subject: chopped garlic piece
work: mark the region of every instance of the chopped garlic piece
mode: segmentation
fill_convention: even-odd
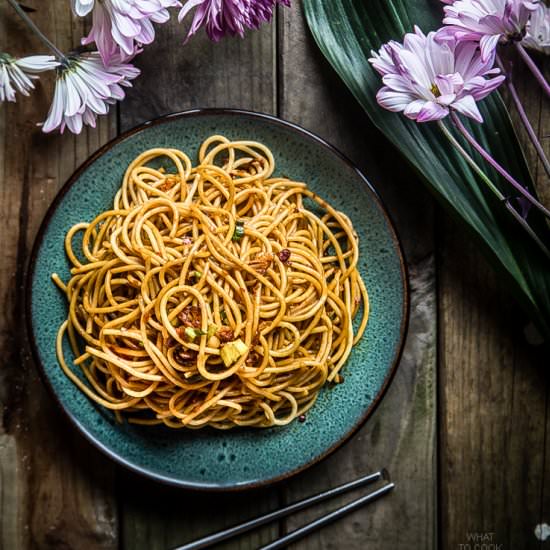
[[[234,363],[242,356],[248,352],[248,346],[240,339],[235,340],[226,344],[221,348],[220,353],[222,359],[226,367],[230,366]]]

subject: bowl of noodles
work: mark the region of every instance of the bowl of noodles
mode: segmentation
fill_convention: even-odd
[[[155,120],[121,135],[94,154],[67,182],[48,211],[33,249],[27,283],[27,320],[33,352],[44,381],[68,417],[89,440],[117,462],[157,480],[189,488],[227,490],[267,484],[297,473],[333,451],[359,428],[379,402],[397,366],[406,330],[408,307],[406,273],[398,239],[380,199],[361,173],[332,147],[306,130],[267,115],[233,110],[194,110]]]

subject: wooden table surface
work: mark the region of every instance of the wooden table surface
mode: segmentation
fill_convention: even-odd
[[[291,547],[298,549],[467,549],[477,543],[493,543],[484,550],[544,548],[533,532],[538,524],[550,521],[549,386],[546,371],[549,361],[542,348],[525,343],[524,328],[528,322],[464,230],[440,209],[370,122],[318,52],[305,26],[298,0],[292,9],[279,9],[275,23],[245,37],[212,44],[201,34],[182,47],[184,29],[174,21],[157,29],[157,40],[136,61],[143,73],[122,104],[81,135],[43,135],[35,123],[44,119],[51,99],[51,80],[44,77],[32,97],[0,106],[0,344],[0,547],[5,550],[42,549],[163,550],[381,467],[388,468],[398,487],[392,494]],[[292,479],[269,488],[237,494],[203,494],[160,486],[122,470],[89,445],[64,419],[39,380],[28,351],[24,329],[22,288],[26,263],[38,227],[55,194],[79,164],[111,137],[148,119],[179,110],[212,106],[241,108],[275,114],[321,135],[355,161],[377,188],[395,220],[404,245],[410,276],[412,303],[409,334],[400,367],[381,405],[353,440],[324,461]],[[71,17],[68,0],[25,0],[25,4],[37,9],[31,16],[62,50],[72,48],[84,33],[86,24]],[[3,1],[0,5],[0,49],[22,56],[42,50]],[[254,549],[347,500],[347,496],[258,531],[223,548]],[[522,72],[515,79],[546,150],[550,129],[549,110],[529,75]],[[550,199],[550,186],[530,147],[527,152],[544,199]]]

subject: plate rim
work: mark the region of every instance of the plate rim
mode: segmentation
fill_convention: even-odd
[[[163,115],[137,125],[110,140],[89,156],[72,174],[60,189],[47,209],[34,240],[32,250],[27,263],[24,278],[24,305],[25,325],[34,365],[42,382],[65,418],[86,440],[116,464],[120,465],[133,473],[169,486],[207,492],[231,492],[266,487],[294,476],[320,462],[351,440],[354,436],[372,415],[384,397],[394,377],[402,357],[409,325],[410,307],[410,294],[408,272],[402,245],[393,220],[379,194],[370,182],[357,166],[334,146],[313,132],[301,126],[270,114],[243,109],[227,108],[194,108]],[[33,330],[32,313],[32,284],[34,277],[37,257],[43,243],[45,234],[52,217],[68,192],[86,169],[116,145],[150,127],[169,122],[174,119],[181,119],[213,115],[225,115],[250,118],[284,127],[317,144],[326,149],[351,169],[364,184],[384,217],[397,253],[399,261],[403,295],[402,316],[399,331],[399,340],[394,352],[391,366],[385,376],[381,386],[370,405],[350,429],[336,442],[319,455],[295,468],[280,475],[265,479],[229,485],[189,482],[172,476],[159,474],[143,466],[138,465],[118,454],[97,438],[65,407],[55,390],[42,363]]]

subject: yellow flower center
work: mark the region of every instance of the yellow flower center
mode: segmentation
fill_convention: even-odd
[[[432,83],[430,90],[434,95],[436,97],[440,97],[441,95],[441,93],[438,87],[435,83]]]

